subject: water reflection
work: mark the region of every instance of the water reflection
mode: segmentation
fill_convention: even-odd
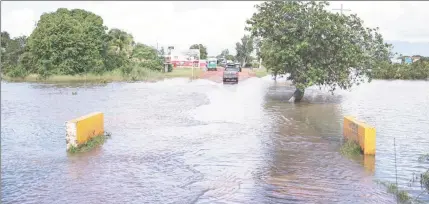
[[[282,101],[293,94],[293,89],[273,85],[266,96],[267,102],[265,106],[268,111],[277,114],[278,122],[273,127],[276,131],[270,136],[274,142],[273,149],[273,164],[276,168],[272,168],[266,182],[271,185],[273,190],[271,196],[274,202],[297,203],[310,203],[316,201],[324,203],[351,203],[361,202],[365,203],[380,202],[388,203],[392,200],[385,190],[373,184],[370,175],[366,174],[360,165],[340,155],[338,151],[342,141],[342,120],[341,97],[333,96],[326,92],[310,91],[304,99],[305,103],[295,104]],[[356,189],[368,189],[365,191],[360,191]],[[370,159],[365,161],[370,163]],[[368,195],[367,191],[372,192]]]

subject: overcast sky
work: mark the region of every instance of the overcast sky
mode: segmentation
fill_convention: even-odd
[[[125,2],[121,1],[91,2],[87,1],[73,2],[59,2],[49,1],[39,2],[10,1],[1,3],[1,30],[9,32],[14,37],[21,35],[29,35],[32,31],[41,14],[45,12],[52,12],[59,8],[78,8],[91,11],[103,18],[105,25],[111,28],[119,28],[132,34],[137,42],[153,45],[165,46],[172,45],[180,49],[184,49],[195,43],[201,43],[207,46],[209,55],[218,55],[222,49],[228,48],[230,52],[235,53],[235,44],[244,34],[245,20],[250,17],[255,10],[253,6],[258,2],[249,2],[239,1],[231,2],[227,1],[221,2],[169,2],[161,1],[155,2],[139,1]],[[391,41],[429,42],[429,26],[425,26],[429,23],[429,1],[425,2],[398,1],[390,2],[358,1],[354,2],[344,1],[331,2],[331,8],[339,8],[342,3],[345,9],[351,9],[346,13],[357,13],[364,21],[366,26],[374,27],[378,26],[385,39]]]

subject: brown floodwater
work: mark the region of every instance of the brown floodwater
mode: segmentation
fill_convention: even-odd
[[[396,138],[397,165],[399,186],[415,197],[423,190],[417,182],[409,183],[414,173],[420,173],[429,168],[429,164],[418,162],[418,156],[429,152],[429,82],[419,81],[377,81],[354,88],[351,92],[338,90],[333,96],[324,90],[309,88],[302,103],[294,104],[286,102],[294,91],[283,83],[275,83],[267,77],[261,79],[252,78],[235,85],[225,85],[205,80],[172,79],[155,83],[112,83],[98,86],[80,85],[50,85],[23,83],[1,83],[1,203],[225,203],[395,203],[395,199],[378,181],[396,182],[393,139]],[[95,111],[105,112],[105,129],[113,135],[103,146],[90,152],[77,155],[68,155],[65,150],[65,121]],[[344,115],[353,115],[377,127],[377,156],[364,158],[348,158],[340,154],[339,150],[342,142],[342,119]],[[429,202],[427,194],[419,197],[424,202]]]

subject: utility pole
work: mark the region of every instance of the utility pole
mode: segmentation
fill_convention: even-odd
[[[343,8],[343,4],[341,4],[340,9],[331,9],[334,10],[339,10],[341,15],[343,14],[343,11],[352,11],[349,9],[345,9]]]

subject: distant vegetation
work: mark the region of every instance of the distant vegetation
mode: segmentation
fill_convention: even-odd
[[[191,45],[189,49],[199,49],[200,51],[200,59],[207,59],[208,54],[207,49],[204,45],[200,44],[194,44],[192,45]]]
[[[421,58],[421,59],[411,64],[397,64],[386,62],[381,62],[378,66],[373,69],[371,73],[373,78],[380,79],[391,79],[414,80],[424,80],[429,78],[429,60],[426,58]]]
[[[231,54],[230,53],[228,49],[225,49],[218,55],[215,57],[218,59],[218,63],[221,63],[221,59],[224,58],[224,59],[240,63],[243,67],[259,67],[259,63],[254,63],[252,62],[256,59],[255,58],[252,54],[255,49],[256,45],[256,43],[253,38],[253,37],[248,35],[244,35],[236,44],[235,51],[236,49],[236,54],[235,56]]]
[[[40,79],[45,79],[54,75],[84,75],[88,74],[97,75],[102,75],[106,73],[115,73],[118,69],[123,77],[132,78],[137,78],[150,72],[160,72],[163,67],[163,62],[158,51],[150,46],[135,42],[132,35],[119,29],[109,29],[103,25],[103,19],[99,16],[93,13],[80,9],[69,10],[64,8],[60,8],[55,12],[45,13],[41,16],[37,26],[28,38],[26,36],[22,36],[11,39],[10,35],[6,32],[1,33],[1,54],[2,75],[13,78],[23,78],[31,74],[36,75]]]

